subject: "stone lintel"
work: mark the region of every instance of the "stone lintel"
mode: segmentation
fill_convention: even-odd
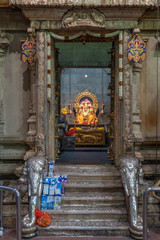
[[[39,29],[43,30],[47,29],[50,30],[58,29],[62,29],[62,25],[61,21],[40,21],[32,20],[31,23],[31,27],[35,29]],[[124,20],[118,21],[118,20],[116,21],[106,21],[105,28],[106,29],[132,29],[136,27],[137,27],[138,21],[128,21]],[[77,29],[78,31],[78,28]],[[79,29],[80,31],[80,28]]]
[[[46,7],[46,6],[50,7],[54,6],[55,7],[59,6],[62,7],[62,6],[79,7],[83,6],[84,7],[104,7],[111,6],[109,7],[116,6],[141,6],[145,7],[152,6],[156,6],[156,1],[152,0],[142,0],[144,1],[138,0],[125,0],[127,1],[121,0],[117,1],[113,0],[73,0],[65,0],[67,1],[61,0],[9,0],[9,4],[12,5],[22,7],[29,6],[38,7],[36,6]]]
[[[87,9],[83,10],[83,8],[79,10],[82,11],[88,12],[92,12],[95,10],[99,11],[99,12],[105,16],[106,20],[117,20],[118,18],[123,20],[124,19],[131,20],[135,20],[140,18],[144,15],[145,11],[146,10],[142,8],[138,8],[138,9],[134,7],[130,8],[123,8],[125,7],[118,8],[114,7],[113,9],[109,8],[91,9]],[[66,8],[43,8],[37,7],[36,9],[32,7],[27,7],[29,8],[22,8],[23,13],[26,18],[32,20],[51,20],[56,21],[61,20],[64,15],[69,14],[67,13],[72,11]]]

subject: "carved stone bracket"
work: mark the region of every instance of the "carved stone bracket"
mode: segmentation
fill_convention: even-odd
[[[137,204],[139,182],[140,166],[138,159],[138,158],[129,157],[125,157],[120,159],[120,168],[122,181],[125,193],[127,209],[128,211],[128,215],[130,227],[130,234],[133,238],[138,239],[143,239],[143,229],[142,218],[139,216],[138,211],[138,202]]]
[[[3,57],[5,54],[8,48],[9,44],[9,40],[6,33],[4,32],[0,32],[0,57]]]

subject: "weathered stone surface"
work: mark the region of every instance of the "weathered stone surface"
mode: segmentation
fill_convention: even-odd
[[[128,226],[127,222],[120,223],[122,222],[113,220],[115,221],[108,220],[104,221],[96,221],[98,220],[92,221],[87,221],[83,220],[81,221],[61,222],[62,223],[56,222],[55,222],[46,229],[48,231],[44,231],[44,229],[39,227],[38,231],[38,235],[52,235],[57,236],[55,235],[78,236],[84,236],[88,235],[93,236],[103,236],[122,235],[128,235]]]
[[[160,164],[154,164],[150,165],[148,164],[144,164],[143,167],[144,176],[147,177],[152,177],[150,176],[155,177],[155,171],[157,175],[160,175]]]
[[[23,6],[67,6],[104,6],[102,7],[111,6],[152,6],[156,5],[156,2],[153,0],[143,0],[145,1],[137,0],[129,0],[125,1],[123,0],[115,1],[117,0],[104,0],[106,1],[98,0],[65,0],[67,1],[61,0],[55,0],[57,1],[51,0],[9,0],[10,5]]]

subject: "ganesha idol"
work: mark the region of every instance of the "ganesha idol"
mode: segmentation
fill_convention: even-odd
[[[98,107],[98,102],[96,97],[91,93],[87,90],[83,91],[85,92],[80,93],[77,97],[75,101],[75,105],[76,115],[75,124],[81,124],[96,125],[98,122],[98,118],[97,120],[96,114]]]

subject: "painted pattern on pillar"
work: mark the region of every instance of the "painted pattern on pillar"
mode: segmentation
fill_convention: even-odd
[[[132,39],[128,44],[128,60],[131,61],[133,60],[135,62],[144,61],[146,57],[146,44],[142,39],[140,35],[135,34]]]
[[[36,61],[36,43],[34,37],[27,37],[25,42],[22,45],[22,60],[24,63],[28,61],[29,64],[30,62],[30,64],[34,61]]]

